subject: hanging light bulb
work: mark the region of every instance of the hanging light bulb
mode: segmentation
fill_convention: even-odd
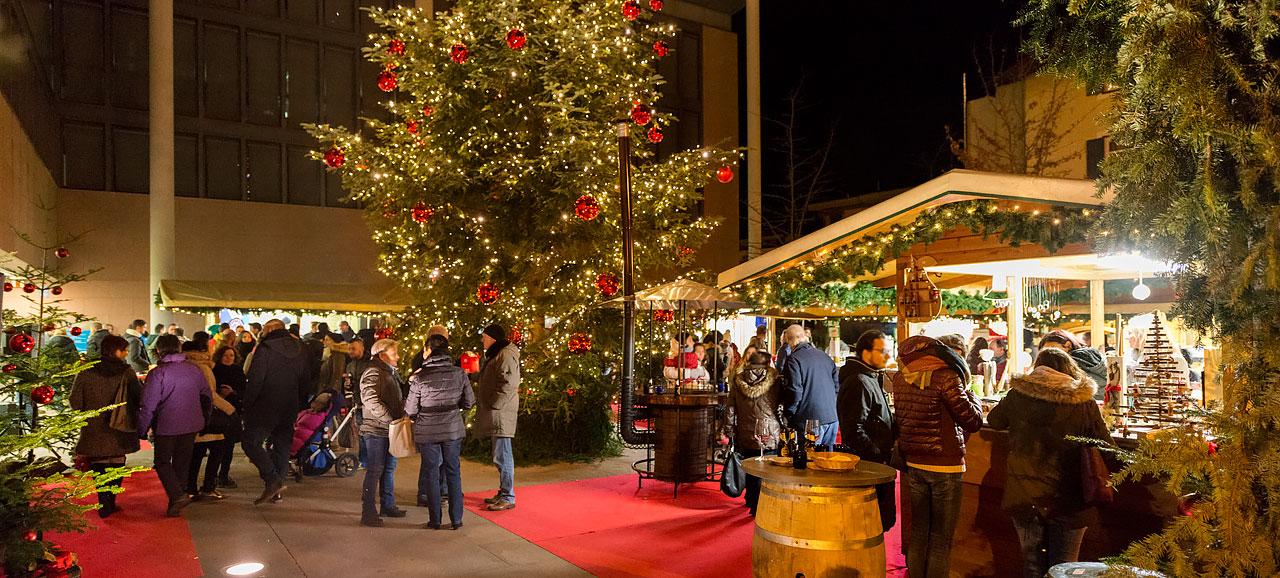
[[[1132,289],[1132,296],[1138,300],[1146,300],[1150,295],[1151,291],[1149,287],[1144,284],[1141,271],[1139,271],[1138,284]]]

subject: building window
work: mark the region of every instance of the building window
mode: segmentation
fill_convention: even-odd
[[[1096,179],[1101,177],[1100,164],[1106,155],[1106,145],[1105,138],[1090,139],[1086,143],[1086,178],[1091,179]]]
[[[62,98],[70,101],[91,104],[102,104],[104,88],[104,27],[102,7],[68,2],[62,6],[61,43],[63,47],[62,78]]]
[[[197,23],[193,20],[176,18],[174,24],[175,114],[184,116],[195,117],[199,115],[200,93],[200,67],[198,56]],[[145,46],[146,40],[141,41]]]
[[[149,67],[148,22],[146,13],[134,10],[113,7],[111,14],[111,101],[114,106],[138,110],[146,110],[148,106],[149,92]]]
[[[204,24],[204,69],[203,73],[205,116],[214,119],[232,121],[241,121],[240,54],[240,34],[238,28],[209,24]]]
[[[227,200],[242,200],[241,180],[240,145],[239,140],[205,136],[204,140],[205,166],[205,183],[206,197]]]
[[[321,163],[309,157],[310,149],[306,147],[288,146],[286,155],[288,192],[288,202],[292,204],[320,206],[324,189],[323,176],[323,169]]]
[[[251,31],[247,33],[246,67],[247,109],[247,120],[252,123],[271,126],[280,126],[281,85],[280,42],[279,36]]]
[[[285,87],[286,100],[285,113],[286,125],[291,127],[301,123],[311,123],[318,122],[320,118],[319,47],[318,43],[291,39],[286,42],[286,58]]]
[[[282,202],[281,161],[281,149],[279,145],[272,143],[250,142],[247,146],[248,160],[246,168],[247,186],[246,200],[252,201],[278,203]]]
[[[103,125],[99,124],[67,122],[63,126],[63,187],[77,189],[101,190],[105,189],[105,138]]]
[[[121,192],[138,193],[146,193],[149,189],[149,133],[144,129],[113,127],[112,132],[112,148],[114,185],[113,190]]]
[[[199,197],[199,169],[198,138],[196,134],[178,133],[175,137],[174,153],[175,171],[175,195],[185,197]]]

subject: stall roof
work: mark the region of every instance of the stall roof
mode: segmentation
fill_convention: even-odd
[[[914,219],[921,212],[947,204],[976,199],[992,199],[1077,207],[1092,207],[1105,203],[1106,197],[1098,198],[1095,182],[1091,180],[1054,178],[960,170],[954,170],[875,205],[719,274],[717,283],[722,288],[769,274],[798,262],[812,258],[816,252],[830,250],[855,241],[859,236]]]
[[[164,307],[181,308],[214,307],[233,309],[277,310],[322,310],[378,313],[399,310],[409,305],[408,299],[396,289],[383,285],[285,283],[218,281],[162,280],[160,286],[161,303]]]
[[[730,295],[723,293],[715,288],[686,279],[680,279],[675,281],[638,291],[631,297],[620,297],[604,303],[607,307],[621,308],[627,300],[634,300],[641,309],[676,309],[682,305],[691,309],[737,309],[746,308],[745,304],[737,301]]]

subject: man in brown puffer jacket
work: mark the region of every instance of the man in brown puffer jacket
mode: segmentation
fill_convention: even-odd
[[[893,378],[896,418],[899,429],[898,445],[907,465],[905,476],[910,486],[911,531],[907,555],[908,570],[913,578],[945,578],[949,576],[949,562],[951,543],[958,517],[961,494],[961,478],[964,471],[965,438],[982,427],[981,409],[975,395],[965,387],[969,377],[966,364],[958,354],[935,339],[916,335],[904,341],[899,345],[899,371]]]

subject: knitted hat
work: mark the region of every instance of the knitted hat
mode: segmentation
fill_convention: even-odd
[[[507,339],[505,331],[502,327],[496,324],[491,324],[484,329],[483,333],[498,341],[506,341]]]

